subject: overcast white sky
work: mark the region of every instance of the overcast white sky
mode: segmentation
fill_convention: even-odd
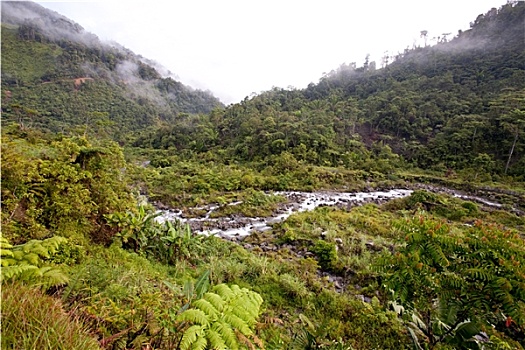
[[[183,83],[201,89],[209,89],[226,104],[238,102],[251,94],[269,90],[274,86],[303,88],[312,82],[317,83],[324,72],[328,72],[344,63],[356,62],[361,67],[367,53],[380,66],[382,54],[387,50],[394,54],[415,43],[421,43],[420,30],[427,30],[430,38],[446,33],[457,34],[458,29],[466,30],[478,15],[505,4],[507,0],[432,0],[320,1],[272,0],[259,1],[203,0],[172,0],[124,1],[106,0],[101,2],[87,1],[36,1],[42,5],[73,20],[103,40],[115,41],[143,57],[156,61],[178,76]]]

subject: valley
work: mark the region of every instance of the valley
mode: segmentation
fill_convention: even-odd
[[[380,69],[367,60],[362,66],[344,64],[304,88],[274,88],[225,107],[211,92],[196,90],[162,74],[158,65],[118,45],[104,43],[72,21],[33,2],[2,2],[2,8],[1,283],[2,349],[430,349],[521,349],[525,348],[525,50],[523,42],[524,2],[512,1],[477,17],[468,30],[434,45],[413,46]]]

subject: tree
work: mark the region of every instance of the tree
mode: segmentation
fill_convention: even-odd
[[[525,129],[525,110],[515,109],[510,112],[502,116],[501,119],[503,127],[513,136],[513,140],[505,167],[504,173],[507,174],[511,161],[513,155],[515,150],[518,139]]]
[[[427,30],[423,30],[421,31],[420,32],[420,38],[423,38],[424,40],[424,44],[425,48],[427,46],[427,42],[428,32]]]

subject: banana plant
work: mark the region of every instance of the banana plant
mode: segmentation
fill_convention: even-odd
[[[147,210],[146,206],[140,205],[136,213],[129,212],[125,213],[119,213],[104,215],[109,224],[120,228],[115,237],[120,239],[124,248],[130,249],[138,253],[144,253],[151,239],[155,237],[158,233],[158,226],[154,219],[160,215],[160,213],[151,213]]]

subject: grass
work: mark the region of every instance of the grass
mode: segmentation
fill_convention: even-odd
[[[81,316],[72,316],[65,312],[61,302],[57,299],[43,294],[39,289],[19,284],[2,284],[2,303],[1,314],[2,318],[1,331],[1,349],[35,349],[72,350],[76,349],[83,350],[100,349],[98,341],[89,332]]]

